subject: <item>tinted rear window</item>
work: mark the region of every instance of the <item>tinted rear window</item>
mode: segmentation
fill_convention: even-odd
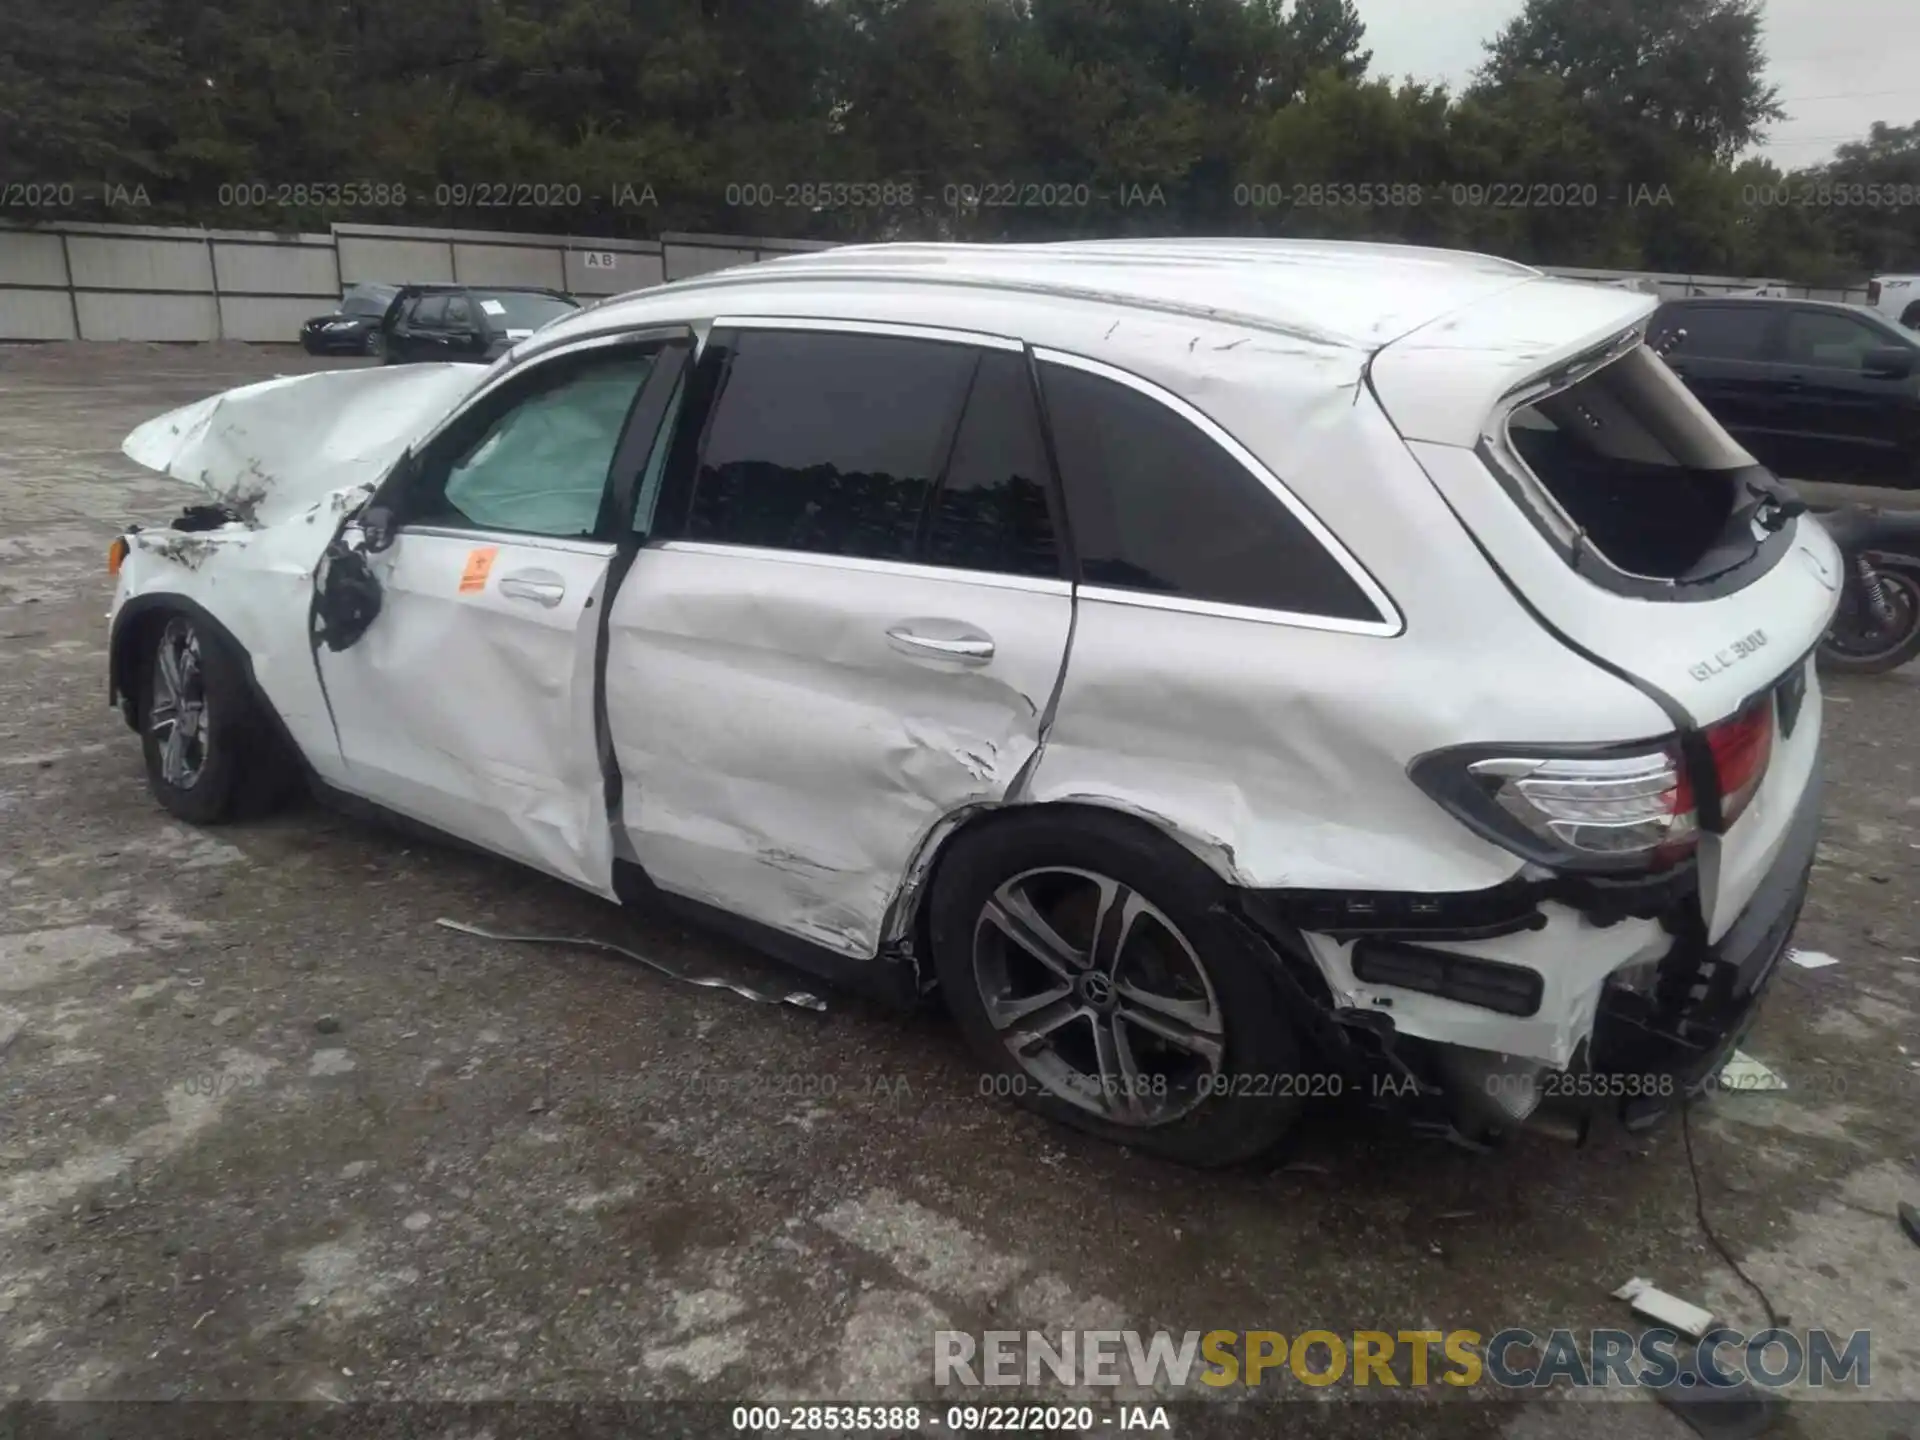
[[[916,558],[919,524],[953,435],[977,356],[971,347],[892,337],[785,331],[746,332],[737,336],[703,450],[686,530],[688,538],[905,562]]]
[[[1025,355],[1013,351],[981,351],[963,420],[932,508],[923,558],[928,563],[956,568],[1053,577],[1061,573],[1046,489],[1047,463]]]

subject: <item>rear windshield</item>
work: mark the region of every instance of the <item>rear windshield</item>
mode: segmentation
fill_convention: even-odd
[[[1493,457],[1576,567],[1606,585],[1635,592],[1722,581],[1774,551],[1767,539],[1788,528],[1800,504],[1702,409],[1658,356],[1641,344],[1569,386],[1514,409],[1506,426],[1504,452]]]
[[[510,292],[502,293],[475,292],[474,297],[486,317],[491,328],[497,330],[534,330],[553,320],[572,313],[580,307],[569,301],[549,295]]]

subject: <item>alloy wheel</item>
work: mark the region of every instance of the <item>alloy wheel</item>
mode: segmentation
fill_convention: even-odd
[[[162,779],[179,789],[191,789],[203,772],[208,758],[209,716],[198,634],[188,622],[177,617],[166,624],[156,651],[152,698],[147,727],[158,744]]]
[[[1110,1122],[1131,1127],[1158,1126],[1178,1119],[1218,1091],[1225,1052],[1224,1026],[1215,989],[1196,950],[1172,920],[1141,893],[1108,876],[1081,868],[1049,867],[1022,872],[1001,884],[985,903],[974,927],[973,974],[987,1017],[1011,1057],[1048,1093]]]

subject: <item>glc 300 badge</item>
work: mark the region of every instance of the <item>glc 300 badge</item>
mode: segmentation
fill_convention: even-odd
[[[1736,640],[1728,647],[1708,658],[1689,667],[1689,672],[1696,681],[1705,681],[1727,670],[1765,647],[1768,639],[1764,630],[1757,630]]]

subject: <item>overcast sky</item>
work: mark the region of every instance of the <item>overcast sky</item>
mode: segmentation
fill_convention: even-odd
[[[1790,117],[1771,129],[1766,153],[1785,169],[1818,161],[1843,141],[1863,136],[1875,119],[1906,125],[1920,119],[1920,0],[1766,0],[1764,37],[1771,78]],[[1522,8],[1522,0],[1355,0],[1366,25],[1375,76],[1407,76],[1461,85],[1479,63],[1484,42]]]

